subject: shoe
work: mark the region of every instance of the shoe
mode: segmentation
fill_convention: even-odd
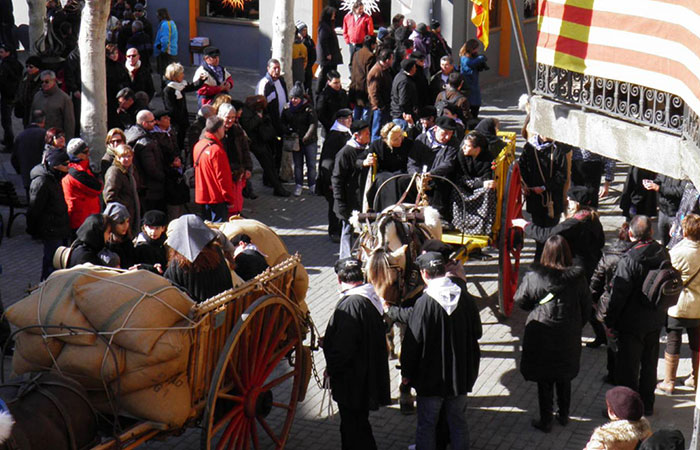
[[[559,424],[563,426],[566,426],[569,422],[569,417],[567,413],[566,415],[559,413],[561,412],[557,412],[556,415],[556,419]]]
[[[535,428],[545,433],[547,433],[551,432],[552,428],[552,421],[532,420],[531,425]]]
[[[329,235],[331,242],[335,243],[339,243],[340,241],[340,236],[338,235]]]
[[[252,200],[257,199],[258,197],[254,192],[249,190],[249,191],[244,190],[243,193],[243,197]]]
[[[661,391],[669,395],[673,395],[674,391],[677,370],[679,363],[679,355],[672,355],[664,352],[665,372],[664,380],[657,384],[656,388]]]
[[[309,190],[310,194],[315,195],[316,193],[316,185],[314,184],[309,186]]]
[[[415,413],[415,405],[414,401],[413,396],[409,393],[400,392],[399,400],[400,410],[401,414],[406,415],[411,415]]]
[[[279,197],[288,197],[291,195],[290,192],[285,189],[280,187],[280,188],[274,190],[273,195]]]
[[[296,185],[293,194],[296,198],[297,197],[301,196],[302,192],[302,186],[300,185]]]
[[[603,345],[607,343],[606,342],[605,340],[601,340],[595,339],[594,341],[586,343],[585,346],[588,348],[594,348],[592,349],[598,348]]]

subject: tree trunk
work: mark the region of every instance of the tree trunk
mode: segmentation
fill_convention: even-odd
[[[46,12],[46,0],[27,0],[29,21],[29,47],[26,49],[28,54],[35,54],[37,53],[34,47],[36,42],[44,32]]]
[[[277,0],[275,4],[273,19],[272,52],[272,58],[279,59],[284,79],[289,90],[293,86],[292,69],[292,50],[295,32],[294,17],[294,0]]]
[[[90,158],[93,169],[100,171],[100,161],[105,151],[105,142],[107,131],[107,111],[105,57],[106,26],[110,8],[110,2],[103,0],[87,0],[82,12],[79,37],[80,66],[81,70],[81,111],[80,115],[81,135],[91,149]]]

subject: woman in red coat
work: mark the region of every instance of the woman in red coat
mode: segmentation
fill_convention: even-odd
[[[80,227],[87,217],[100,212],[100,197],[103,187],[102,183],[99,179],[91,170],[89,164],[89,149],[85,141],[79,138],[74,138],[68,143],[67,152],[70,159],[68,174],[62,180],[62,184],[64,196],[67,205],[71,229],[75,232]]]

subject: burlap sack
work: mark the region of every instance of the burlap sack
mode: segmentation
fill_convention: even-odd
[[[119,331],[115,334],[113,342],[129,350],[146,355],[150,353],[154,345],[167,329],[188,315],[194,303],[188,296],[173,286],[165,278],[144,270],[124,272],[96,283],[74,286],[75,302],[90,322],[100,331]]]
[[[57,358],[65,343],[55,338],[47,338],[26,332],[20,332],[15,337],[15,354],[20,353],[23,358],[32,363],[44,367],[51,367],[55,358]]]
[[[16,375],[20,375],[31,372],[39,372],[49,370],[51,366],[44,366],[28,361],[19,351],[15,351],[12,358],[12,374]]]
[[[138,418],[165,424],[175,428],[181,427],[191,414],[191,401],[192,403],[190,388],[184,373],[164,383],[121,396],[119,404],[120,409]]]
[[[20,328],[35,325],[67,325],[91,329],[93,328],[87,319],[79,309],[73,298],[73,284],[87,272],[91,272],[95,266],[88,266],[82,265],[71,269],[56,271],[37,289],[28,296],[11,306],[7,310],[7,317],[10,323]],[[64,342],[79,345],[93,345],[97,337],[91,334],[80,334],[71,336],[63,336],[59,338]],[[66,331],[54,328],[46,328],[45,333],[50,334],[58,334]],[[30,328],[28,332],[36,334],[42,334],[42,330],[38,328]],[[98,281],[89,277],[86,282]]]
[[[92,346],[78,346],[66,344],[57,359],[58,367],[63,371],[84,376],[95,380],[109,382],[113,381],[117,376],[124,372],[126,366],[124,349],[114,344],[111,345],[111,351],[107,351],[107,345],[104,341],[100,339]]]

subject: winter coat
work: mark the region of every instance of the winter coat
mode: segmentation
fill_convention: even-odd
[[[357,410],[376,410],[380,406],[390,404],[390,386],[387,349],[385,341],[386,326],[381,315],[367,295],[375,295],[370,285],[363,285],[349,289],[337,304],[326,329],[323,344],[323,350],[326,361],[326,367],[330,380],[333,399],[341,405]]]
[[[136,254],[132,240],[127,235],[118,242],[110,240],[105,243],[105,248],[119,256],[119,266],[123,269],[128,269],[139,262],[136,257]]]
[[[98,255],[104,248],[105,244],[104,239],[104,217],[100,215],[93,215],[88,217],[77,231],[77,239],[73,242],[67,267],[68,268],[85,263],[90,263],[96,265],[105,265]]]
[[[407,163],[408,173],[410,174],[423,172],[423,167],[427,165],[427,169],[431,174],[450,178],[453,176],[456,164],[456,160],[458,151],[454,139],[445,144],[433,143],[435,127],[419,135],[415,142]]]
[[[657,196],[655,192],[645,189],[643,185],[643,179],[656,179],[656,173],[648,170],[632,166],[629,169],[628,173],[620,200],[620,208],[625,216],[628,218],[641,214],[652,217],[657,215]]]
[[[316,50],[317,56],[317,63],[321,66],[336,66],[343,63],[343,59],[340,50],[337,36],[333,27],[329,24],[325,22],[320,22],[318,26]],[[330,55],[330,60],[326,57]]]
[[[134,244],[135,258],[137,263],[154,265],[156,264],[160,264],[164,270],[167,266],[167,253],[165,245],[165,241],[167,237],[164,232],[159,239],[154,240],[149,237],[143,232],[140,232],[137,237]]]
[[[193,77],[193,83],[197,83],[203,73],[207,75],[203,85],[197,90],[198,97],[202,105],[208,104],[212,102],[215,96],[223,91],[222,86],[228,81],[232,88],[233,86],[233,79],[230,73],[222,65],[223,75],[223,79],[217,79],[213,70],[205,63],[197,68]]]
[[[196,119],[189,125],[186,130],[184,146],[185,158],[183,161],[187,167],[192,167],[193,163],[192,156],[194,147],[199,140],[205,127],[206,121],[202,116],[198,115]]]
[[[700,319],[700,274],[696,275],[700,269],[700,243],[686,238],[684,238],[670,250],[670,256],[673,267],[680,271],[685,286],[680,295],[677,304],[668,309],[667,314],[671,317],[693,319]]]
[[[444,300],[439,301],[429,293],[428,287],[416,301],[410,316],[403,341],[400,360],[402,376],[409,379],[409,384],[414,387],[419,396],[428,396],[451,397],[466,394],[471,391],[479,373],[480,353],[478,340],[482,335],[482,328],[478,310],[474,298],[462,287],[445,277],[431,280],[428,286],[434,282],[450,286],[455,290],[439,289],[445,296]]]
[[[393,81],[393,77],[390,68],[384,69],[376,62],[373,67],[369,70],[366,80],[368,100],[373,110],[388,111],[391,106],[391,93]]]
[[[129,75],[123,63],[106,58],[105,66],[106,70],[107,107],[108,117],[108,122],[111,128],[117,125],[119,121],[117,118],[118,101],[116,96],[121,89],[126,87],[130,87],[130,80]]]
[[[493,176],[492,164],[493,158],[487,150],[482,149],[476,157],[469,156],[465,156],[462,151],[457,151],[457,163],[454,178],[457,185],[466,192],[470,192],[476,189],[483,187],[484,181],[491,180]]]
[[[37,164],[41,163],[42,155],[44,150],[46,130],[34,124],[32,124],[24,130],[16,137],[14,150],[20,169],[20,173],[24,186],[28,189],[31,183],[30,176],[30,172]]]
[[[133,165],[129,169],[125,169],[114,162],[107,170],[105,175],[103,195],[104,203],[117,202],[125,206],[129,212],[131,219],[132,230],[137,230],[140,226],[141,215],[140,212],[140,201],[138,193],[137,182]]]
[[[669,261],[668,251],[655,240],[649,241],[637,241],[623,256],[618,263],[613,280],[610,302],[604,320],[607,327],[625,333],[641,336],[660,329],[666,324],[666,310],[653,308],[642,292],[642,285],[650,269],[658,269],[663,261]]]
[[[276,86],[270,75],[266,74],[259,82],[255,94],[264,96],[267,102],[267,115],[270,119],[275,130],[276,130],[277,136],[283,136],[284,130],[281,121],[281,112],[288,99],[288,92],[285,80],[281,77],[276,81],[279,82],[285,98],[283,99],[279,98]]]
[[[460,59],[460,71],[465,79],[465,86],[468,90],[468,99],[470,104],[474,106],[479,106],[482,104],[481,93],[479,85],[479,72],[488,69],[486,61],[487,61],[486,55],[479,55],[473,58],[472,57],[462,56]]]
[[[621,240],[617,240],[603,255],[600,259],[592,276],[589,287],[591,292],[592,301],[596,306],[596,319],[603,322],[609,304],[613,278],[619,261],[623,254],[635,244],[633,242]]]
[[[316,115],[310,102],[305,99],[302,104],[295,108],[288,104],[283,111],[282,116],[282,124],[285,130],[286,134],[296,133],[299,137],[301,147],[317,142],[317,120]]]
[[[67,141],[74,137],[75,125],[75,119],[72,99],[56,85],[47,92],[40,90],[35,94],[30,110],[41,110],[46,114],[45,129],[49,129],[53,127],[57,127],[63,130]]]
[[[606,450],[635,450],[641,442],[649,437],[652,433],[651,427],[647,419],[643,417],[639,421],[618,420],[612,421],[596,428],[584,450],[592,449],[596,450],[603,448]]]
[[[351,137],[350,131],[342,131],[331,127],[331,131],[327,135],[324,141],[319,161],[318,176],[316,181],[317,191],[324,196],[332,198],[332,190],[331,179],[334,167],[336,155],[345,145]]]
[[[538,150],[531,142],[527,142],[518,160],[522,179],[528,188],[544,186],[546,191],[538,195],[532,191],[526,196],[527,210],[534,218],[547,217],[548,213],[546,203],[547,194],[551,195],[553,206],[554,217],[558,217],[564,210],[564,194],[563,190],[567,179],[567,161],[566,156],[570,149],[562,144],[555,142],[544,144],[542,149]],[[536,161],[539,161],[542,172],[541,174]],[[538,135],[532,138],[538,140]]]
[[[233,180],[239,180],[246,170],[253,171],[253,163],[250,155],[249,146],[249,138],[241,126],[235,123],[227,132],[222,142],[226,151],[231,169]]]
[[[70,238],[71,232],[68,210],[64,197],[59,174],[53,170],[47,169],[44,165],[40,164],[34,167],[30,173],[31,182],[29,192],[29,204],[27,212],[27,231],[31,236],[46,240],[52,239],[57,240]]]
[[[223,144],[211,133],[205,131],[205,137],[195,145],[193,157],[195,170],[195,202],[199,204],[213,204],[226,203],[233,206],[237,201],[229,161]]]
[[[402,118],[404,113],[413,115],[417,115],[419,107],[419,96],[414,78],[404,71],[402,69],[393,79],[391,90],[391,101],[390,112],[392,118]]]
[[[680,180],[661,174],[659,174],[655,177],[654,182],[659,185],[658,198],[658,210],[669,217],[674,217],[679,208],[681,199],[684,191],[685,185],[688,182],[684,180]]]
[[[206,270],[194,271],[179,265],[175,260],[171,260],[163,276],[189,293],[192,299],[199,303],[233,287],[231,273],[220,249],[216,248],[219,258],[218,266],[210,270]]]
[[[582,211],[552,227],[542,227],[530,222],[525,228],[525,234],[539,243],[544,244],[549,237],[556,235],[560,235],[566,239],[571,251],[574,264],[583,268],[589,282],[602,255],[602,250],[605,244],[605,236],[603,228],[598,219],[593,219],[590,213]]]
[[[165,157],[162,150],[159,146],[155,137],[152,132],[148,132],[137,124],[125,130],[127,142],[134,150],[134,164],[138,176],[139,190],[145,190],[141,197],[150,200],[161,200],[165,198]]]
[[[0,60],[0,96],[2,96],[4,102],[6,102],[11,105],[14,101],[18,92],[18,88],[22,79],[23,69],[22,65],[12,53],[4,59]]]
[[[435,107],[437,108],[439,116],[443,112],[445,104],[453,104],[459,109],[459,118],[463,121],[465,121],[471,117],[470,106],[469,102],[465,96],[458,90],[453,88],[449,85],[446,85],[445,90],[438,94],[435,100]]]
[[[335,119],[335,115],[338,110],[349,107],[349,101],[348,96],[344,89],[336,90],[327,85],[319,95],[317,99],[316,108],[317,115],[319,120],[324,127],[324,129],[328,132],[333,124]]]
[[[374,26],[372,18],[369,14],[365,13],[356,18],[354,12],[350,12],[343,18],[343,37],[346,43],[349,44],[362,45],[364,40],[365,36],[374,34]]]
[[[143,55],[140,61],[142,65],[129,75],[129,87],[135,92],[143,91],[148,95],[149,99],[153,99],[155,91],[151,73],[150,67],[143,63]]]
[[[178,90],[169,82],[163,90],[163,101],[165,110],[169,112],[172,122],[177,128],[178,135],[184,135],[189,127],[189,118],[186,99],[184,93],[198,90],[202,85],[204,81],[197,79],[194,84],[190,83],[186,83],[183,89],[178,91],[182,94],[181,98],[177,98]]]
[[[100,196],[102,192],[103,185],[99,178],[93,174],[89,166],[89,160],[69,163],[69,173],[62,178],[62,186],[70,220],[70,225],[71,229],[76,230],[90,214],[100,213]]]
[[[529,311],[523,338],[520,370],[527,381],[569,381],[576,377],[579,371],[581,350],[581,331],[590,316],[591,300],[588,284],[581,269],[574,266],[562,270],[554,269],[533,262],[530,270],[523,278],[517,290],[514,300],[522,309]]]
[[[336,156],[331,180],[334,200],[334,211],[337,217],[342,220],[348,220],[354,210],[360,210],[361,207],[359,179],[362,163],[358,158],[359,153],[363,150],[349,143],[355,144],[354,139],[340,149]]]
[[[353,58],[351,70],[351,82],[349,88],[349,97],[350,101],[363,108],[369,106],[367,79],[367,75],[375,63],[376,58],[373,52],[368,48],[363,46],[358,52],[356,52]]]
[[[162,53],[174,56],[178,56],[178,30],[175,21],[171,20],[162,20],[160,23],[159,28],[155,37],[154,48],[154,55],[157,56]]]
[[[28,126],[31,119],[31,107],[34,97],[41,87],[40,72],[33,77],[28,74],[26,74],[20,83],[18,89],[15,99],[15,116],[22,119],[24,127]]]

